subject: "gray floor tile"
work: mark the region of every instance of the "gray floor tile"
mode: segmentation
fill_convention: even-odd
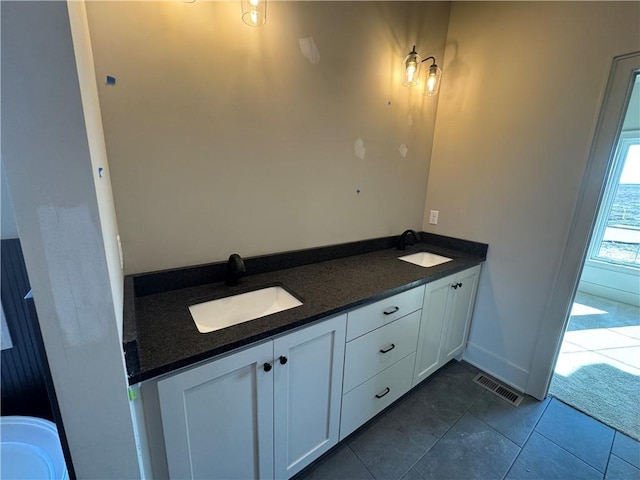
[[[569,452],[581,459],[601,472],[605,471],[614,436],[614,430],[592,418],[564,404],[553,398],[534,430]]]
[[[403,476],[401,480],[424,480],[413,468],[404,476]]]
[[[603,479],[603,474],[573,455],[534,431],[507,475],[506,479],[511,480],[527,479],[536,480],[542,479],[549,480],[556,479],[560,480],[573,479]]]
[[[465,414],[413,468],[425,479],[461,479],[466,478],[489,479],[498,479],[503,477],[520,451],[518,446],[486,424],[469,414]]]
[[[462,376],[466,378],[470,377],[472,378],[481,371],[474,366],[464,361],[452,360],[447,364],[440,369],[434,376],[434,378],[441,376]]]
[[[471,408],[469,412],[494,428],[518,445],[522,447],[549,403],[550,399],[548,398],[541,402],[531,397],[526,396],[517,408],[497,396],[489,392],[485,392]]]
[[[446,397],[451,396],[448,391],[445,396],[439,394],[441,390],[436,385],[429,388],[419,389],[406,397],[392,407],[388,413],[389,421],[404,425],[408,428],[417,429],[431,434],[438,438],[442,436],[464,412],[468,406],[463,404],[454,412],[451,408],[446,409],[446,413],[442,416],[443,406],[447,404]]]
[[[486,390],[474,383],[473,379],[477,373],[477,369],[463,362],[452,361],[431,378],[418,387],[412,394],[419,402],[420,407],[428,411],[430,416],[449,427],[455,423]],[[437,433],[434,429],[434,435],[442,435],[446,429]]]
[[[374,480],[371,475],[347,445],[345,444],[337,449],[307,471],[295,477],[298,480]]]
[[[616,432],[612,449],[612,453],[638,468],[640,468],[640,442],[630,437],[619,432]]]
[[[398,414],[398,409],[392,406],[392,411],[388,412],[366,428],[353,436],[348,440],[348,444],[361,461],[376,479],[400,479],[425,452],[435,444],[437,437],[432,434],[419,422],[412,422],[410,415]],[[416,417],[421,417],[420,412],[414,408]]]
[[[605,480],[636,480],[640,479],[640,469],[626,462],[615,455],[612,454],[610,458],[605,477]]]

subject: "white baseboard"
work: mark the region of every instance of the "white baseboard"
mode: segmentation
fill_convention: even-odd
[[[526,387],[529,376],[529,371],[513,363],[508,360],[472,343],[468,343],[467,347],[462,356],[463,360],[475,366],[486,373],[521,392],[526,392]]]
[[[578,290],[583,292],[604,298],[631,305],[640,307],[640,294],[629,292],[606,286],[584,281],[580,281]]]

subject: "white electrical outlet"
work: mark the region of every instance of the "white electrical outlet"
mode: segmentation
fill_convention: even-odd
[[[439,211],[435,210],[430,210],[429,223],[430,224],[436,225],[438,223],[438,219]]]

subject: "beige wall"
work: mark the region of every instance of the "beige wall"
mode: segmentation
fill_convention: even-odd
[[[451,12],[444,69],[428,183],[425,213],[432,208],[441,212],[438,226],[429,225],[425,214],[424,230],[490,243],[488,261],[483,270],[469,346],[465,357],[523,390],[527,382],[539,330],[571,222],[602,95],[613,56],[640,49],[640,5],[636,2],[617,3],[607,2],[568,3],[545,2],[454,2]]]
[[[125,273],[132,273],[223,260],[233,251],[248,256],[397,234],[406,228],[421,227],[437,98],[427,98],[399,85],[400,63],[414,42],[422,56],[434,55],[442,61],[450,4],[437,2],[271,2],[268,6],[268,22],[263,28],[250,28],[241,22],[238,2],[88,2],[87,7],[116,209],[125,255]],[[301,52],[299,39],[313,37],[321,58],[313,65]],[[354,146],[359,138],[364,142],[365,159],[356,156]],[[105,75],[115,76],[117,85],[105,86]],[[402,143],[409,149],[405,159],[398,151]]]
[[[84,117],[94,183],[101,227],[101,232],[104,244],[112,295],[119,335],[122,339],[123,323],[123,313],[122,309],[124,293],[123,276],[117,239],[118,231],[112,188],[110,180],[110,170],[106,150],[95,78],[93,57],[90,39],[85,3],[73,1],[68,3],[70,22]]]

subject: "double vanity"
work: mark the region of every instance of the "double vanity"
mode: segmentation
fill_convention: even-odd
[[[393,248],[394,239],[390,238],[246,260],[248,274],[233,288],[217,282],[200,284],[207,275],[220,275],[221,264],[127,277],[125,299],[125,351],[131,387],[140,394],[144,408],[144,433],[153,478],[290,478],[463,351],[466,344],[481,264],[486,258],[487,245],[423,233],[423,241],[401,252]]]

